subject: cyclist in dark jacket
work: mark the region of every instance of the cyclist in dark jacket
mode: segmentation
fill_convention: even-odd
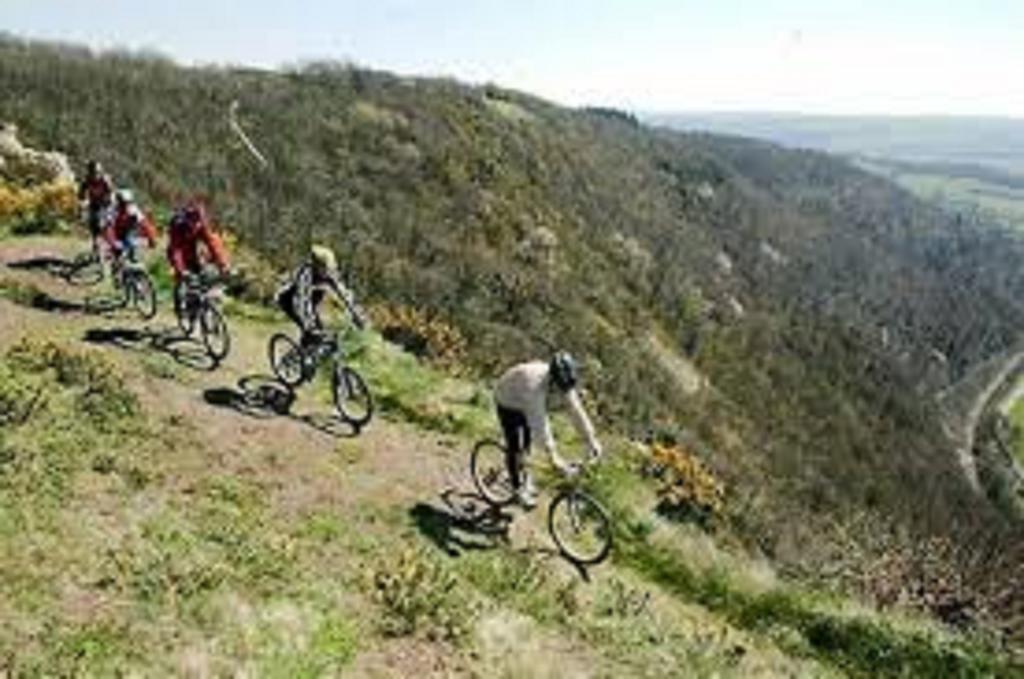
[[[94,246],[98,245],[99,240],[106,226],[113,202],[114,187],[112,181],[103,171],[99,162],[91,159],[87,164],[86,175],[80,183],[78,189],[78,199],[84,203],[87,211],[87,223]]]
[[[354,299],[354,295],[339,279],[337,261],[333,251],[321,245],[314,245],[310,251],[309,260],[301,265],[293,274],[289,280],[277,293],[276,300],[279,306],[300,329],[302,346],[309,346],[316,343],[323,335],[323,324],[319,310],[328,293],[333,293],[345,306],[354,324],[359,328],[365,327],[366,322]]]

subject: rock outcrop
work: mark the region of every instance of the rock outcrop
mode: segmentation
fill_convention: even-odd
[[[0,122],[0,178],[16,185],[29,185],[43,183],[73,183],[75,178],[68,159],[64,154],[56,152],[38,151],[24,146],[18,138],[17,125]]]

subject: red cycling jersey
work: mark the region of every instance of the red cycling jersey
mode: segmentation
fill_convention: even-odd
[[[175,273],[175,277],[178,282],[186,272],[200,273],[202,265],[199,249],[200,243],[204,245],[210,259],[222,273],[227,271],[229,264],[226,250],[220,237],[211,229],[205,216],[201,210],[195,210],[191,216],[186,213],[176,213],[172,218],[169,225],[169,242],[167,252],[168,259]]]
[[[158,234],[156,229],[151,220],[135,205],[124,207],[118,207],[111,225],[104,234],[108,243],[116,249],[118,245],[136,232],[147,240],[150,248],[155,247]]]
[[[78,194],[80,200],[87,200],[90,207],[94,209],[108,206],[112,202],[113,186],[110,180],[106,175],[101,174],[93,177],[87,177],[80,183]]]

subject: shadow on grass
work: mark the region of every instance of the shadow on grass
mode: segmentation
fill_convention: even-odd
[[[257,419],[269,419],[277,417],[285,417],[304,424],[334,438],[353,438],[361,432],[358,428],[336,416],[311,414],[295,414],[291,410],[296,398],[295,392],[272,377],[261,375],[250,375],[240,379],[236,389],[223,387],[207,389],[203,394],[204,401],[214,406],[232,409],[244,415]]]
[[[145,328],[141,329],[116,327],[118,328],[95,328],[87,330],[83,338],[88,343],[112,346],[130,351],[155,351],[164,353],[170,356],[178,363],[186,367],[203,371],[213,371],[220,363],[210,356],[200,342],[184,335],[177,330]]]
[[[99,313],[101,312],[90,304],[57,298],[40,290],[36,289],[30,291],[24,296],[18,296],[13,299],[16,303],[35,309],[52,313]]]
[[[38,256],[6,263],[8,267],[13,269],[31,271],[44,271],[51,274],[62,277],[65,271],[75,263],[68,259],[52,256]]]
[[[34,284],[5,279],[0,281],[0,296],[17,305],[47,312],[64,314],[76,313],[106,316],[114,312],[126,309],[126,303],[123,296],[115,292],[89,296],[80,301],[69,300],[55,297]]]
[[[54,256],[40,256],[14,261],[7,264],[9,268],[28,271],[42,271],[59,278],[73,285],[93,285],[100,282],[103,278],[103,271],[98,261],[89,252],[70,259]]]
[[[416,528],[428,539],[450,556],[458,556],[464,551],[474,551],[494,548],[498,542],[507,542],[509,528],[512,517],[491,505],[478,495],[447,489],[440,496],[441,506],[419,502],[408,511]]]
[[[441,506],[421,502],[415,505],[409,512],[414,524],[421,533],[449,556],[455,557],[460,556],[462,552],[492,549],[501,544],[508,544],[511,524],[514,518],[512,514],[500,507],[493,505],[476,491],[468,492],[449,487],[439,495]],[[570,559],[555,547],[542,545],[530,545],[514,550],[519,553],[539,556],[544,559],[560,559],[575,569],[582,580],[590,583],[591,577],[587,567]]]

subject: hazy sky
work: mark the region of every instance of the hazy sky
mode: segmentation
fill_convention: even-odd
[[[0,0],[0,30],[25,36],[57,39],[100,47],[151,48],[185,62],[223,62],[271,67],[316,58],[337,59],[408,74],[447,75],[474,82],[492,81],[568,104],[605,104],[637,110],[771,110],[836,113],[924,113],[1024,115],[1024,0],[475,0],[309,0],[179,0],[161,3],[141,0]]]

